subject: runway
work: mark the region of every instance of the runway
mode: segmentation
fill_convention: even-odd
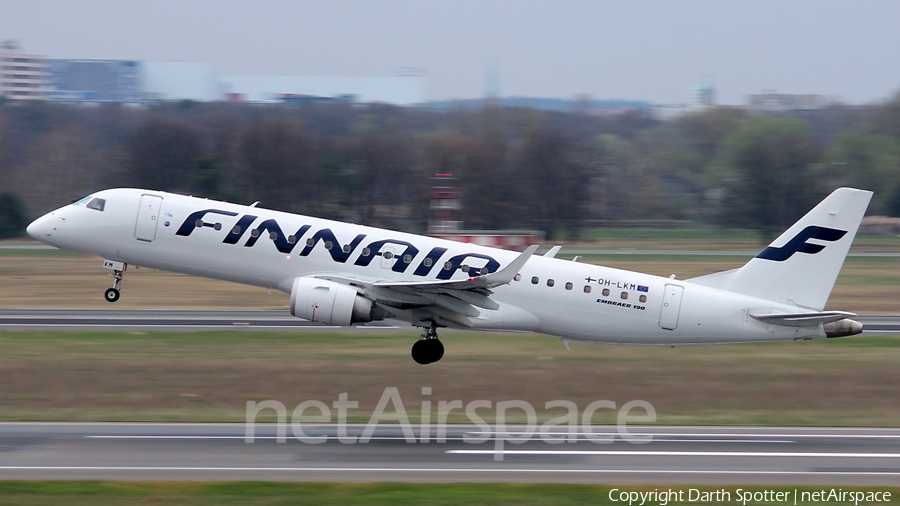
[[[293,316],[288,311],[166,310],[55,310],[33,309],[0,309],[0,329],[22,330],[26,329],[47,330],[169,330],[190,331],[234,329],[242,330],[345,331],[360,329],[364,331],[405,329],[413,330],[409,324],[397,322],[373,322],[364,326],[342,327],[304,320]]]
[[[640,444],[628,442],[613,426],[593,426],[591,436],[604,441],[594,443],[581,431],[574,442],[549,444],[538,433],[522,444],[504,443],[502,451],[497,451],[497,436],[523,438],[521,426],[497,433],[484,426],[452,425],[446,428],[446,442],[437,442],[438,428],[413,426],[406,435],[400,426],[379,424],[367,443],[358,439],[365,434],[365,425],[348,425],[343,430],[336,425],[303,426],[300,439],[287,425],[285,442],[279,444],[276,424],[255,425],[252,442],[248,442],[245,424],[25,423],[0,423],[0,479],[17,479],[368,481],[497,481],[684,484],[725,484],[896,485],[900,479],[900,429],[741,427],[628,427],[632,434],[644,438]],[[551,430],[546,437],[565,438],[566,430]],[[466,442],[466,437],[487,439],[480,443]],[[327,440],[312,445],[322,435]]]
[[[306,321],[292,316],[288,311],[210,311],[188,310],[115,310],[0,309],[0,329],[22,330],[26,329],[47,330],[172,330],[189,331],[235,329],[249,330],[334,331],[358,331],[367,332],[383,330],[415,330],[408,323],[396,321],[373,322],[365,325],[352,327],[341,327]],[[888,334],[900,333],[900,315],[861,315],[853,318],[864,325],[864,334]]]

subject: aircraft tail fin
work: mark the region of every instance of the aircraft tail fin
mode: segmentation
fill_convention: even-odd
[[[825,305],[872,196],[872,192],[849,188],[841,188],[836,190],[740,269],[694,278],[687,281],[734,292],[820,311]]]

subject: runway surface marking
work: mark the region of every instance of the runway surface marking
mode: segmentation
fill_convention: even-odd
[[[83,438],[94,439],[124,439],[147,440],[244,440],[247,436],[167,435],[87,435]],[[704,443],[785,443],[789,444],[797,442],[786,440],[768,440],[756,439],[752,440],[730,439],[661,439],[653,437],[652,442]],[[250,436],[251,440],[276,440],[280,439],[305,441],[303,440],[324,441],[321,435],[300,437],[296,436],[286,436],[282,438],[278,436]],[[398,436],[391,437],[387,436],[372,436],[365,439],[369,440],[402,441],[413,439],[417,442],[425,442],[426,440],[420,437],[409,438]],[[448,437],[439,439],[449,441],[466,441],[465,437]],[[325,436],[329,440],[338,441],[339,436]],[[581,442],[590,442],[590,438],[585,437],[576,439]],[[437,442],[438,437],[430,437],[427,441]],[[625,442],[628,440],[620,437],[619,441]],[[539,441],[539,437],[535,437],[535,441]],[[350,435],[349,437],[357,437]]]
[[[900,453],[844,453],[822,452],[745,452],[723,451],[641,451],[591,450],[449,450],[444,453],[452,454],[475,455],[493,455],[497,454],[510,455],[590,455],[599,456],[603,455],[610,456],[698,456],[705,457],[709,456],[728,457],[793,457],[834,458],[900,458]]]
[[[900,434],[832,434],[828,433],[814,434],[808,434],[786,432],[782,434],[764,433],[693,433],[689,432],[675,433],[649,432],[641,432],[632,428],[626,436],[655,436],[666,436],[703,437],[766,437],[775,438],[779,437],[786,438],[820,438],[824,437],[833,438],[859,438],[863,439],[874,438],[900,439]],[[520,432],[467,432],[468,435],[478,436],[499,435],[513,437],[520,437],[527,434]],[[590,435],[600,436],[623,435],[619,432],[594,432]],[[567,436],[568,432],[547,432],[548,436]],[[579,431],[578,435],[588,435]]]

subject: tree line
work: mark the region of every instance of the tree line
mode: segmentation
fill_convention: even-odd
[[[580,111],[564,113],[515,108],[436,110],[342,103],[267,105],[180,102],[141,107],[114,105],[81,106],[38,102],[0,105],[0,235],[20,234],[27,220],[101,188],[127,186],[170,191],[245,203],[259,201],[263,207],[419,232],[427,228],[429,187],[434,173],[453,173],[464,201],[461,216],[467,228],[494,229],[523,228],[544,230],[552,235],[576,237],[583,228],[645,220],[679,220],[755,229],[765,238],[794,221],[830,190],[843,184],[877,191],[869,213],[900,216],[900,94],[882,104],[863,107],[836,106],[794,114],[758,117],[738,108],[709,108],[665,123],[634,110],[604,117]]]

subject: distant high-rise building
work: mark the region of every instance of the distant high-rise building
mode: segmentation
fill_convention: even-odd
[[[78,102],[109,102],[132,103],[140,101],[142,97],[142,87],[138,61],[117,60],[53,59],[48,60],[51,89],[49,96],[51,100]]]
[[[689,102],[690,107],[695,109],[698,108],[708,107],[715,104],[715,90],[713,86],[703,84],[705,85],[696,85],[692,87],[690,91]]]
[[[13,41],[8,41],[0,44],[0,95],[9,100],[38,100],[46,98],[48,90],[46,60],[45,56],[27,54],[19,52],[19,45]]]

